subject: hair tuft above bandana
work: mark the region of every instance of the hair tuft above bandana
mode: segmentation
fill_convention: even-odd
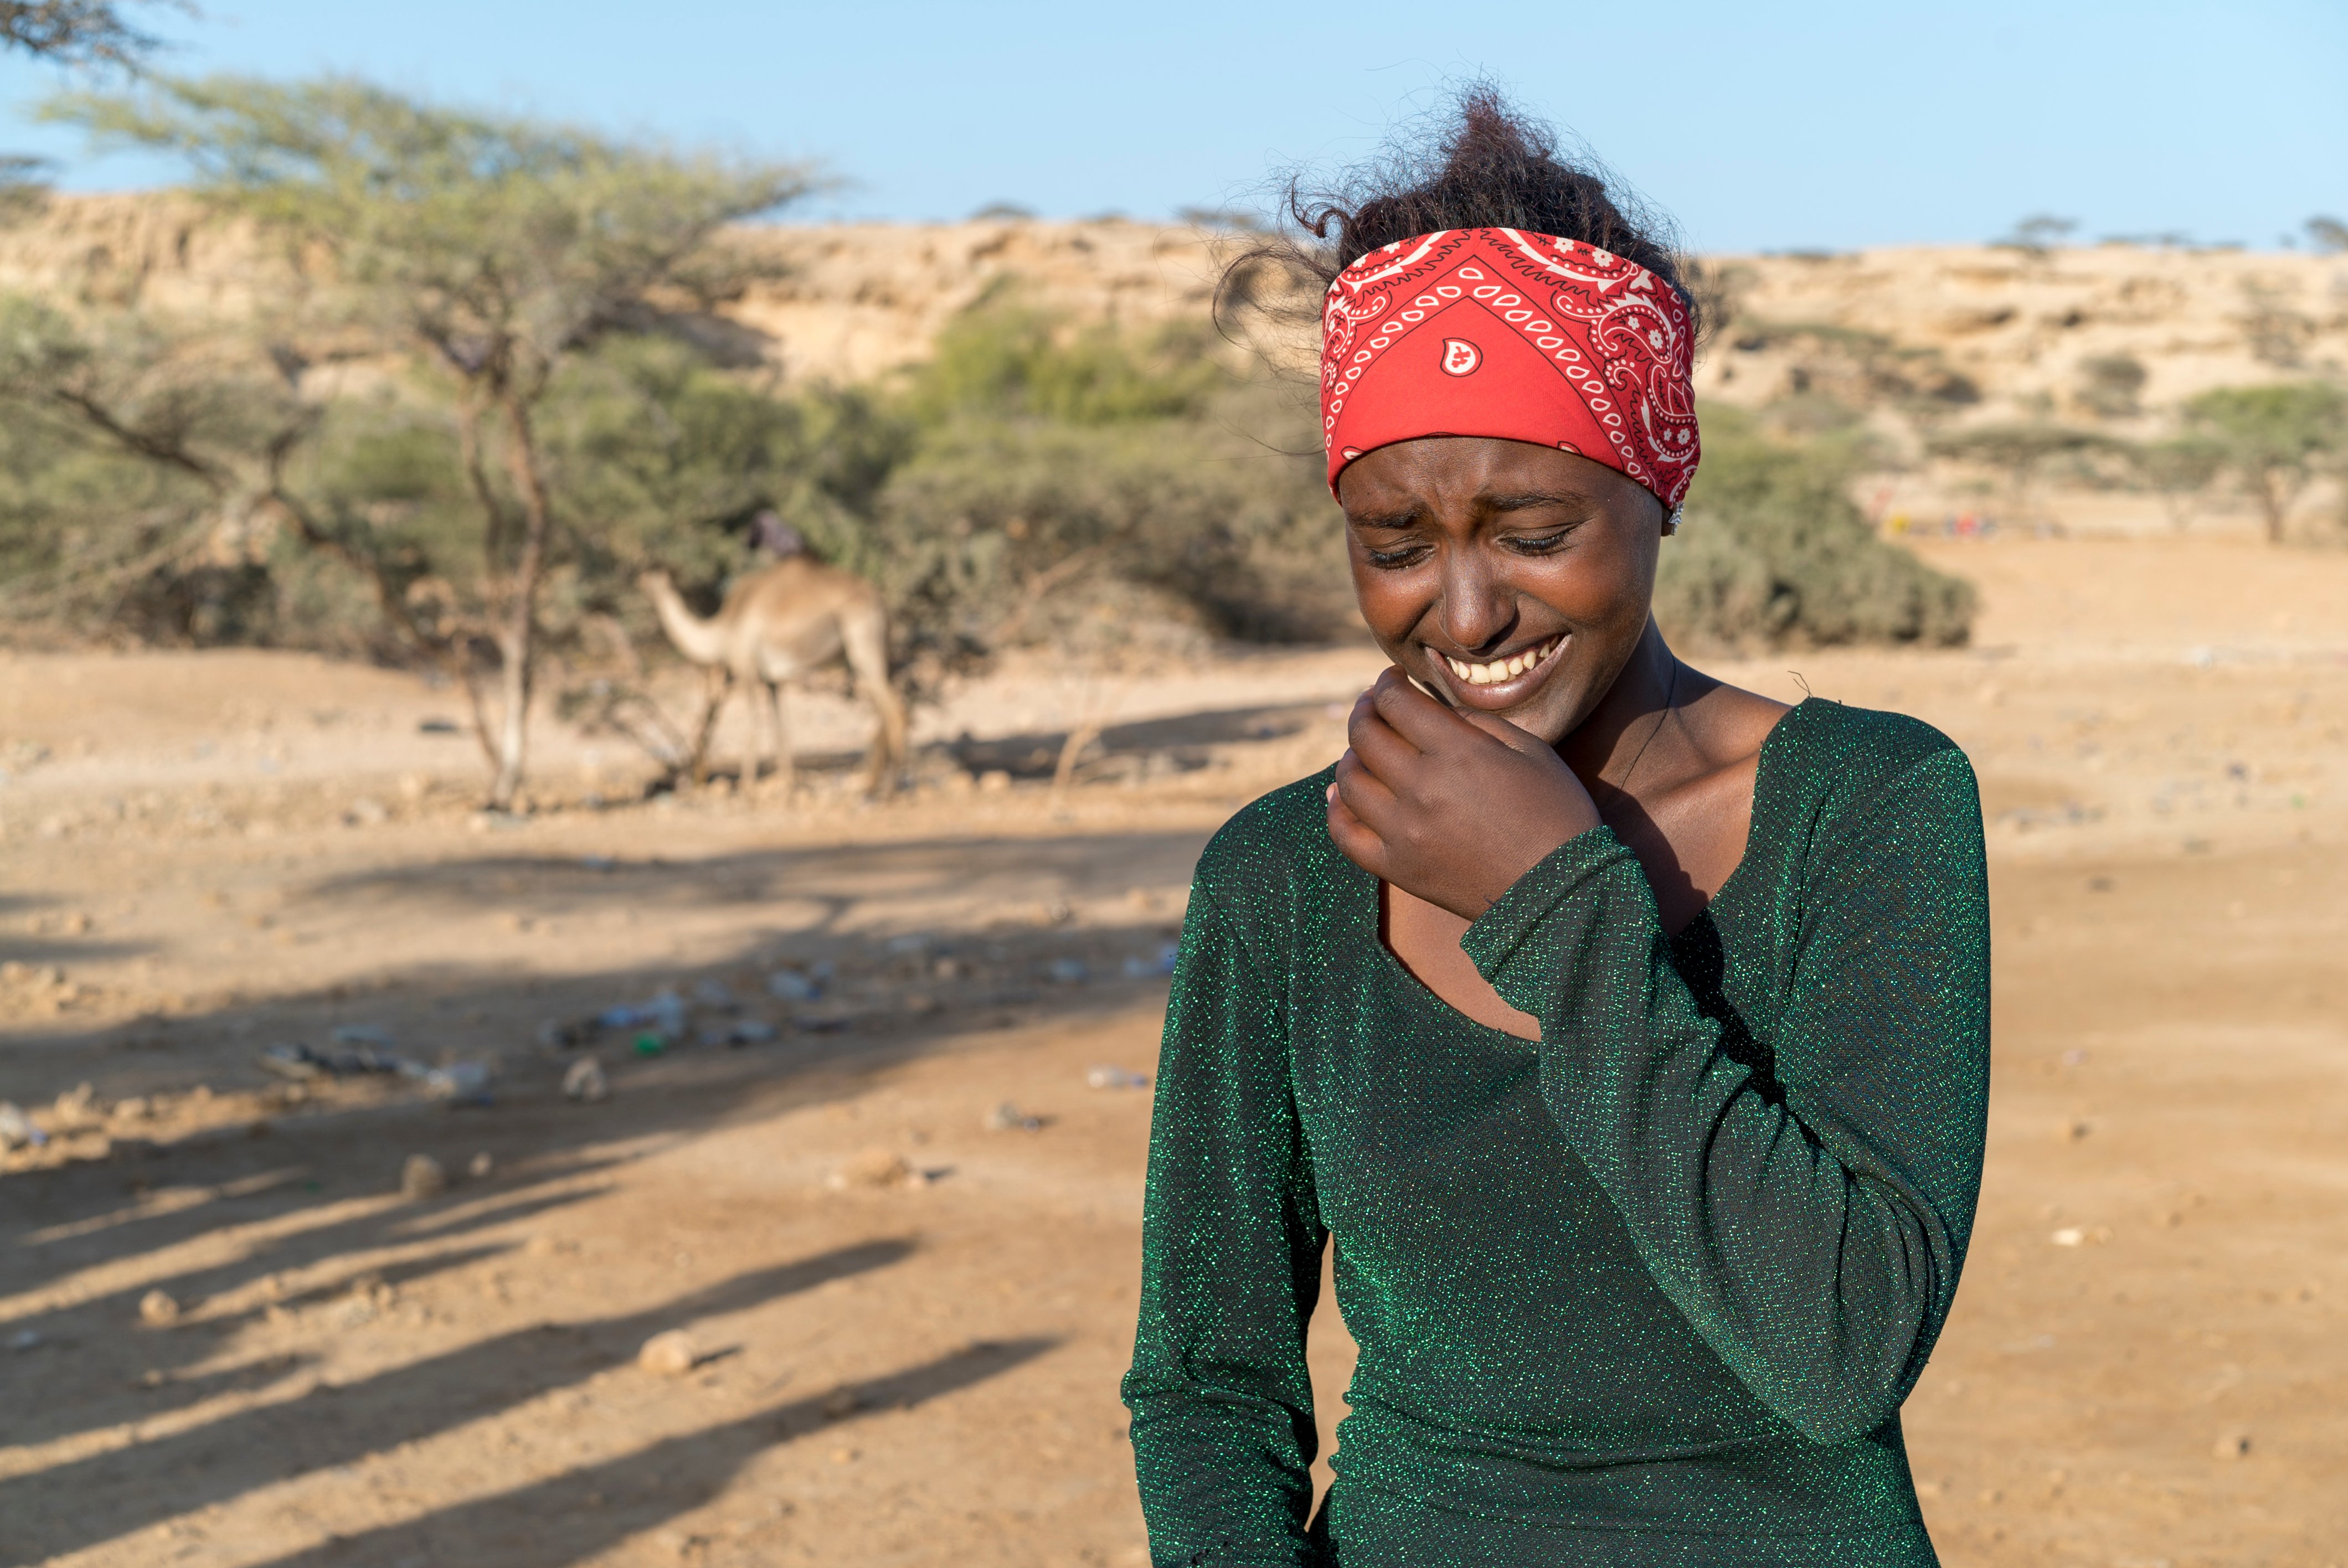
[[[1331,489],[1352,460],[1380,446],[1435,435],[1498,437],[1544,445],[1588,457],[1627,475],[1675,511],[1693,479],[1700,452],[1692,384],[1694,335],[1687,304],[1672,286],[1645,268],[1579,241],[1506,229],[1470,229],[1423,234],[1373,251],[1342,271],[1328,291],[1324,306],[1321,395]]]

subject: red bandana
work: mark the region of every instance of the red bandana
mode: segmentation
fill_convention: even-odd
[[[1648,270],[1585,243],[1507,229],[1470,229],[1420,235],[1368,253],[1339,274],[1325,296],[1321,393],[1331,489],[1348,463],[1376,446],[1432,435],[1494,436],[1550,446],[1614,467],[1677,508],[1700,457],[1692,385],[1693,336],[1689,311],[1677,292]]]

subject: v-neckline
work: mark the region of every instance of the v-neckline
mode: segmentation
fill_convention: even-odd
[[[1456,1026],[1464,1027],[1488,1040],[1538,1049],[1541,1042],[1475,1020],[1428,987],[1389,947],[1383,933],[1381,880],[1346,860],[1365,885],[1368,898],[1355,909],[1366,908],[1366,936],[1390,981],[1398,980],[1406,991],[1415,990],[1424,1001],[1449,1017]],[[1771,754],[1793,719],[1820,699],[1807,697],[1787,709],[1772,726],[1759,747],[1746,843],[1737,863],[1699,910],[1674,933],[1665,934],[1666,943],[1673,943],[1699,922],[1712,917],[1736,886],[1751,858],[1754,825],[1761,820],[1765,797],[1775,774]]]

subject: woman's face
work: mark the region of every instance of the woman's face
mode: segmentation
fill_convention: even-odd
[[[1493,712],[1553,744],[1581,724],[1613,684],[1647,626],[1663,517],[1660,500],[1638,483],[1589,458],[1528,443],[1489,437],[1431,436],[1382,446],[1352,462],[1340,477],[1339,497],[1347,518],[1351,564],[1360,608],[1380,646],[1403,671],[1454,706]]]

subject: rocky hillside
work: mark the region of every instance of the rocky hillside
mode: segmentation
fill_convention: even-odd
[[[1887,249],[1843,254],[1715,257],[1704,267],[1716,324],[1698,374],[1704,396],[1746,406],[1809,403],[1865,414],[1895,447],[1917,454],[1925,433],[1978,424],[2056,421],[2136,438],[2160,433],[2180,400],[2209,387],[2348,372],[2348,257],[2106,246],[2034,252],[1982,247]],[[777,263],[776,276],[724,305],[712,327],[790,380],[864,380],[922,358],[942,322],[993,292],[1009,290],[1080,319],[1146,323],[1203,315],[1228,235],[1117,220],[758,228],[742,237]],[[67,301],[232,319],[283,289],[284,262],[249,231],[179,195],[57,198],[43,214],[0,232],[0,286]]]

